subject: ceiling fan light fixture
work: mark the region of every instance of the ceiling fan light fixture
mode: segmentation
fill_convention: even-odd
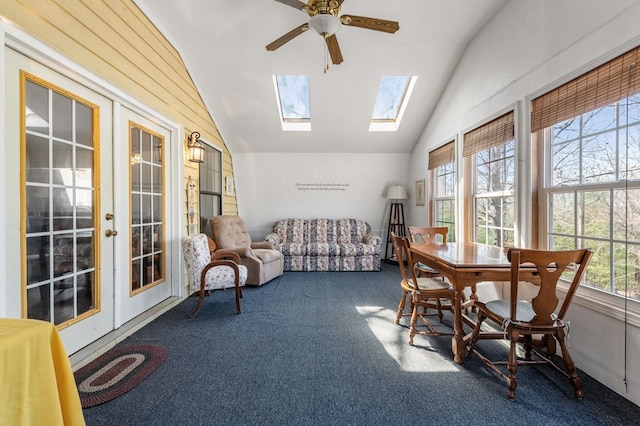
[[[319,14],[310,18],[308,23],[309,27],[316,31],[320,35],[326,38],[331,36],[337,32],[340,29],[341,23],[340,19],[330,14]]]

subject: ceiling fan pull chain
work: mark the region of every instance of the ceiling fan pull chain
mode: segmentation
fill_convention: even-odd
[[[329,68],[328,53],[328,49],[326,41],[326,37],[325,35],[324,44],[324,73],[326,74]]]

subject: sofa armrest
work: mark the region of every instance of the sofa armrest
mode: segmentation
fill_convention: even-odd
[[[266,241],[262,242],[252,242],[251,247],[253,249],[275,249],[275,245],[273,242],[269,241]]]
[[[369,233],[364,236],[363,241],[366,244],[370,245],[374,245],[376,248],[380,248],[382,244],[382,238],[378,235],[377,234]]]
[[[274,247],[281,243],[279,235],[275,233],[269,233],[265,238],[265,242],[268,242],[274,245]]]

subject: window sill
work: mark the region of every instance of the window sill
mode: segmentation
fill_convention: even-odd
[[[573,303],[617,320],[627,323],[636,327],[640,327],[640,302],[633,300],[627,300],[625,309],[625,299],[594,288],[581,286],[574,297]],[[560,289],[563,293],[566,292],[566,286],[562,286]]]

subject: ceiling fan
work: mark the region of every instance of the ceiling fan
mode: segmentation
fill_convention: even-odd
[[[362,28],[390,33],[395,33],[399,28],[399,22],[352,15],[341,15],[341,7],[344,0],[323,1],[319,0],[310,0],[306,3],[296,0],[275,0],[305,12],[310,16],[309,21],[295,28],[266,46],[267,51],[273,51],[290,41],[310,28],[314,30],[325,39],[327,48],[333,64],[337,65],[343,62],[342,54],[335,34],[342,25]]]

